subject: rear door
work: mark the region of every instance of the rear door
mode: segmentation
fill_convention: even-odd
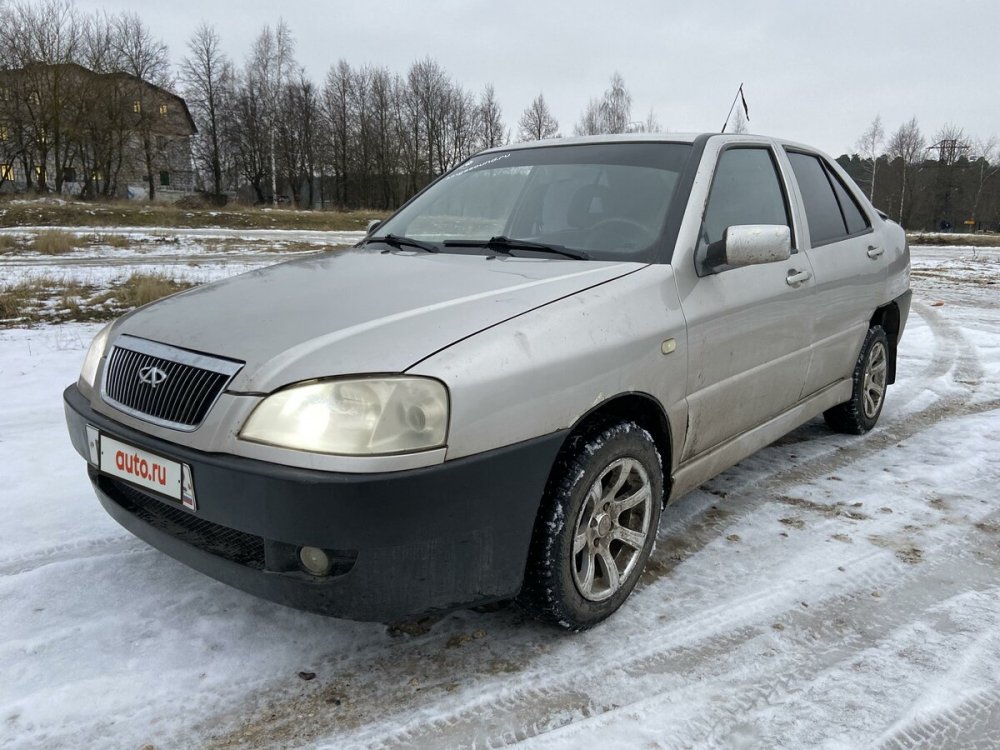
[[[796,250],[787,261],[711,271],[703,265],[708,245],[721,239],[726,227],[751,224],[783,224],[793,228],[788,194],[777,166],[776,155],[770,145],[741,142],[722,149],[714,172],[694,252],[694,270],[690,253],[675,254],[675,269],[688,331],[689,368],[687,381],[689,420],[681,460],[685,461],[783,412],[798,400],[805,379],[812,336],[812,286],[809,259]]]
[[[887,278],[888,257],[864,205],[853,193],[854,186],[848,184],[835,167],[822,155],[804,150],[785,148],[786,155],[805,216],[807,244],[802,251],[808,256],[814,275],[814,296],[809,313],[814,325],[814,339],[802,396],[807,396],[839,380],[851,375],[872,315],[878,303]]]

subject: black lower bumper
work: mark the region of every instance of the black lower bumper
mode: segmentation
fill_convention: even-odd
[[[111,437],[191,467],[198,504],[197,512],[89,468],[98,498],[111,516],[135,535],[182,562],[228,584],[279,603],[350,619],[387,621],[426,612],[452,609],[509,598],[520,589],[534,521],[547,478],[565,434],[558,433],[432,467],[391,473],[349,474],[300,469],[224,454],[202,453],[130,429],[94,411],[74,384],[63,392],[67,422],[74,448],[85,458],[89,455],[86,430],[88,424]],[[328,550],[334,565],[329,576],[311,576],[297,566],[297,550],[304,545]]]

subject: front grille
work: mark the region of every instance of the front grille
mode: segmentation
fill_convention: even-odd
[[[265,543],[262,537],[232,529],[195,516],[178,507],[173,507],[168,503],[157,499],[127,484],[102,475],[98,480],[101,488],[111,499],[144,522],[178,539],[209,553],[253,569],[263,570],[265,566]]]
[[[241,363],[207,356],[124,335],[119,338],[108,357],[102,383],[102,394],[105,401],[128,413],[148,421],[177,429],[190,430],[199,426],[218,397],[238,370],[242,367]]]

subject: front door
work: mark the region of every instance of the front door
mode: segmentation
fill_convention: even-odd
[[[681,304],[688,326],[688,427],[681,458],[683,462],[780,414],[799,400],[806,374],[813,329],[810,308],[813,291],[812,269],[805,253],[794,250],[789,260],[736,268],[708,269],[703,266],[708,245],[721,239],[727,226],[756,224],[792,226],[784,186],[776,166],[775,155],[768,146],[729,146],[719,155],[695,253],[698,278],[682,292]]]

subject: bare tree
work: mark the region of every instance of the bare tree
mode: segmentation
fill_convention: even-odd
[[[35,4],[24,2],[0,6],[0,42],[11,69],[17,69],[17,75],[9,78],[6,124],[8,139],[14,138],[29,189],[34,178],[39,191],[48,191],[49,177],[47,167],[51,160],[55,168],[54,181],[56,190],[61,191],[65,167],[74,147],[67,133],[76,114],[70,108],[79,101],[74,97],[74,82],[79,79],[78,71],[71,65],[76,61],[81,43],[83,23],[71,0],[43,0]]]
[[[979,211],[985,188],[988,182],[994,178],[1000,171],[1000,142],[995,135],[982,139],[975,139],[972,144],[972,160],[975,176],[974,187],[975,191],[971,219],[979,220]]]
[[[303,207],[311,207],[315,192],[314,180],[315,172],[315,140],[319,110],[315,88],[301,70],[297,80],[287,84],[281,98],[276,133],[276,165],[291,193],[294,204]]]
[[[606,133],[624,133],[628,131],[631,120],[631,112],[632,98],[620,73],[616,71],[612,76],[609,88],[605,91],[602,103],[602,115]]]
[[[258,118],[252,125],[249,140],[245,139],[241,149],[241,171],[252,184],[259,201],[274,200],[277,194],[277,171],[275,146],[281,100],[295,70],[294,55],[294,42],[289,28],[283,20],[273,29],[266,25],[257,36],[243,70],[240,91],[240,109],[244,116]],[[269,195],[265,195],[264,183],[269,183]]]
[[[231,141],[235,143],[236,159],[240,176],[252,190],[257,203],[263,203],[273,198],[273,193],[269,194],[272,159],[269,120],[270,113],[267,108],[261,78],[248,69],[239,77],[232,114]]]
[[[148,196],[151,201],[155,198],[156,180],[154,165],[157,155],[157,145],[154,136],[158,114],[156,104],[148,87],[141,84],[145,82],[161,87],[170,86],[170,67],[168,50],[165,44],[153,36],[151,31],[136,13],[127,12],[114,17],[113,51],[116,58],[115,63],[118,69],[134,79],[131,88],[134,96],[133,109],[135,128],[140,138],[144,158],[148,188]]]
[[[481,94],[477,109],[477,132],[476,145],[477,149],[486,149],[504,145],[509,141],[509,133],[506,129],[502,117],[502,110],[496,99],[493,84],[487,84]]]
[[[578,136],[584,136],[601,134],[605,132],[601,108],[601,101],[596,99],[590,99],[578,121],[574,126],[574,134]]]
[[[223,191],[223,163],[226,146],[223,139],[225,130],[223,120],[232,106],[234,75],[232,64],[222,51],[220,39],[215,29],[205,23],[201,23],[188,43],[189,55],[181,62],[181,76],[185,86],[186,98],[199,130],[195,157],[211,175],[213,195],[220,196]]]
[[[916,117],[912,117],[908,122],[900,126],[891,136],[887,145],[887,153],[891,159],[901,159],[901,179],[899,211],[896,219],[905,226],[904,213],[907,185],[911,181],[912,172],[916,169],[925,149],[925,140],[919,128]]]
[[[588,135],[622,133],[632,131],[631,112],[632,98],[626,87],[623,77],[616,71],[611,78],[610,85],[600,99],[591,99],[573,130],[576,135]]]
[[[664,129],[652,108],[648,112],[646,119],[640,124],[640,132],[653,133],[662,132]]]
[[[874,196],[878,158],[880,158],[885,135],[880,116],[876,115],[872,122],[857,140],[856,147],[861,156],[870,163],[870,170],[869,200],[873,200]]]
[[[530,141],[558,137],[559,126],[558,122],[551,113],[544,99],[543,94],[540,93],[524,111],[519,121],[519,130],[518,137],[520,141]]]

